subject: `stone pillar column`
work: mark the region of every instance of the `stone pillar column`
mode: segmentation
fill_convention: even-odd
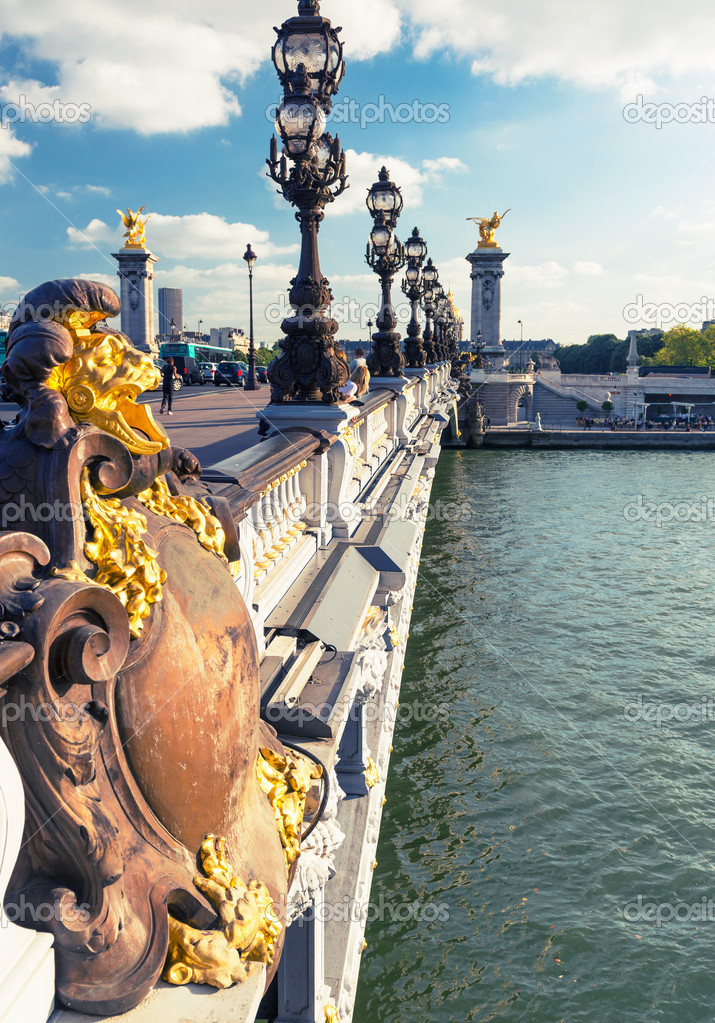
[[[500,283],[504,273],[502,265],[511,253],[506,253],[496,246],[478,248],[466,257],[472,266],[471,341],[472,346],[476,345],[477,334],[481,330],[482,338],[482,352],[485,362],[485,368],[493,372],[503,369],[506,353],[501,342],[501,329],[500,325],[501,303]]]
[[[154,305],[153,282],[154,278],[153,265],[159,259],[145,247],[125,246],[121,251],[112,254],[119,264],[118,274],[120,278],[121,326],[122,332],[128,335],[136,348],[153,356],[158,355],[159,350],[155,340]],[[176,326],[180,332],[183,328],[183,323]]]

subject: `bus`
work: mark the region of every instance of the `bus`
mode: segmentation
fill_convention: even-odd
[[[214,363],[236,361],[233,351],[229,349],[211,346],[210,344],[200,344],[188,342],[167,342],[160,345],[160,358],[164,359],[168,356],[182,356],[193,357],[197,363],[206,362]]]

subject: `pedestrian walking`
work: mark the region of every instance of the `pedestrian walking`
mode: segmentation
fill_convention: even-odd
[[[173,397],[173,380],[179,376],[175,366],[173,358],[169,356],[166,360],[166,364],[162,371],[162,400],[160,408],[160,414],[165,413],[165,408],[168,409],[168,415],[173,415],[172,407]]]

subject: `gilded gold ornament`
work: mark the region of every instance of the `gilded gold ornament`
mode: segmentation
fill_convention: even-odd
[[[368,758],[365,773],[365,782],[367,787],[371,788],[378,784],[380,777],[378,767],[372,758]]]
[[[194,885],[212,902],[217,914],[217,928],[210,930],[200,930],[169,916],[169,946],[163,977],[165,981],[177,985],[189,983],[207,984],[216,988],[227,988],[251,976],[255,963],[271,964],[282,926],[276,918],[275,908],[268,889],[262,882],[252,881],[247,885],[235,875],[226,855],[225,838],[207,834],[200,851],[203,875],[194,876]]]
[[[322,777],[322,768],[296,752],[287,749],[285,758],[269,748],[261,748],[258,759],[257,772],[260,786],[267,795],[273,808],[288,869],[300,854],[301,829],[307,796],[313,781]]]

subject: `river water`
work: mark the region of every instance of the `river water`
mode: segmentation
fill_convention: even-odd
[[[612,1023],[704,1023],[715,1018],[715,783],[710,776],[715,748],[713,577],[715,499],[715,458],[707,453],[445,451],[437,470],[412,623],[354,1023]]]

